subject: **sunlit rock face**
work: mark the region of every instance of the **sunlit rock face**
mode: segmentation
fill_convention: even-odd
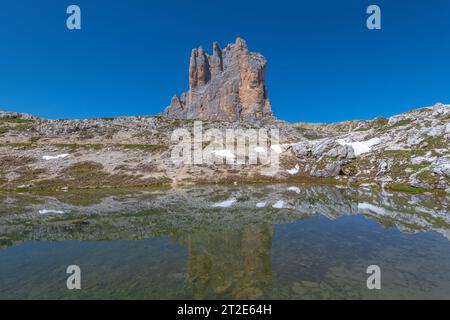
[[[250,52],[245,41],[239,37],[234,44],[230,44],[222,51],[218,43],[213,43],[213,52],[211,56],[201,47],[192,50],[189,69],[189,91],[179,96],[174,96],[169,107],[162,114],[170,118],[233,121],[248,121],[273,117],[270,103],[267,96],[266,79],[266,59],[259,53]]]

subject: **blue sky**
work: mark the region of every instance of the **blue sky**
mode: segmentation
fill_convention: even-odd
[[[281,119],[292,121],[327,122],[387,116],[438,102],[450,103],[450,2],[446,0],[376,1],[351,0],[341,1],[257,0],[198,1],[152,0],[71,0],[2,0],[0,10],[0,109],[30,113],[51,118],[74,118],[158,114],[169,104],[171,97],[187,90],[189,54],[192,48],[201,45],[211,51],[212,41],[219,41],[223,47],[239,36],[246,39],[251,50],[260,52],[268,59],[267,82],[274,113]],[[69,31],[66,27],[66,7],[71,4],[80,5],[82,12],[82,31]],[[382,30],[369,31],[366,27],[366,8],[371,4],[380,5],[382,12]]]

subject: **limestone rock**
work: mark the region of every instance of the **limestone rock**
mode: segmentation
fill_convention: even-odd
[[[28,114],[24,113],[14,112],[0,111],[0,119],[12,119],[31,120],[35,120],[39,119],[38,117]]]
[[[342,145],[332,139],[326,138],[321,140],[313,141],[302,141],[291,145],[294,153],[297,157],[301,158],[310,157],[318,158],[324,156],[330,157],[334,157],[340,159],[351,159],[355,157],[354,151],[352,147],[347,145]]]
[[[248,121],[273,117],[270,103],[267,96],[267,91],[265,78],[267,61],[261,54],[250,52],[245,41],[239,37],[234,44],[230,44],[222,51],[218,43],[213,43],[213,55],[208,55],[202,47],[193,49],[191,53],[189,71],[189,91],[173,98],[171,103],[162,114],[170,118],[183,119],[217,120],[226,121]]]
[[[327,163],[324,168],[320,169],[316,167],[311,170],[310,175],[314,177],[336,177],[340,174],[341,168],[341,164],[338,162],[333,162],[331,163]]]

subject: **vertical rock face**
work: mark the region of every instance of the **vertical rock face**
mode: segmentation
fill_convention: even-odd
[[[219,120],[226,121],[248,121],[273,117],[270,103],[267,97],[265,78],[267,61],[261,54],[250,52],[245,41],[239,37],[234,44],[230,44],[222,51],[218,43],[213,43],[213,55],[208,55],[202,47],[192,50],[189,69],[189,91],[179,96],[174,96],[170,105],[162,114],[170,118],[185,119]]]

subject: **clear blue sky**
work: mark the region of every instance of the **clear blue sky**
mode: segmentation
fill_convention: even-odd
[[[187,90],[189,54],[192,48],[201,44],[211,52],[212,41],[218,41],[224,46],[239,36],[246,39],[251,50],[261,52],[269,60],[267,78],[269,94],[275,114],[280,118],[291,121],[326,122],[387,116],[438,102],[450,103],[450,0],[375,1],[353,0],[338,1],[234,0],[221,1],[207,0],[188,1],[162,0],[2,0],[0,4],[0,109],[30,113],[51,118],[74,118],[158,114],[169,104],[171,97]],[[375,3],[382,8],[382,31],[369,31],[366,27],[366,7]],[[66,7],[71,4],[80,5],[82,12],[82,31],[69,31],[66,27]]]

